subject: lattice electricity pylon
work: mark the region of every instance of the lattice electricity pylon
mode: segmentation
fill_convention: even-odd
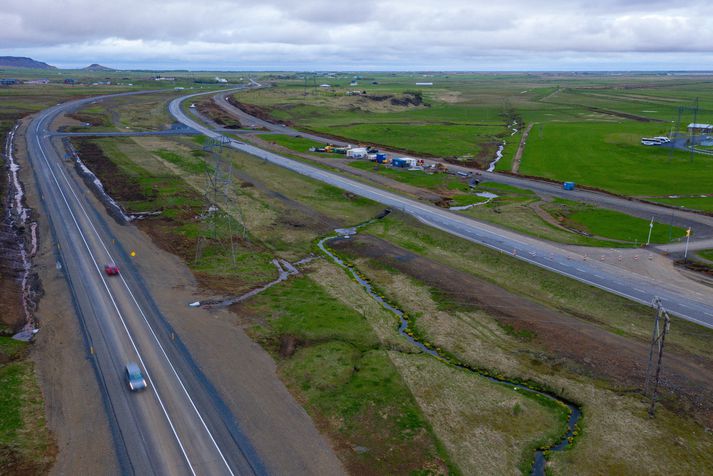
[[[227,225],[232,259],[234,265],[236,258],[236,245],[233,230],[233,217],[229,211],[236,209],[243,239],[248,239],[242,209],[239,203],[230,192],[233,188],[233,176],[232,161],[224,156],[225,149],[230,142],[229,138],[222,136],[216,138],[210,138],[203,147],[203,150],[211,153],[210,167],[206,168],[206,186],[205,197],[207,204],[207,209],[204,216],[208,225],[208,235],[211,239],[223,242],[218,232],[218,228],[224,221]],[[202,252],[202,238],[199,234],[196,250],[196,262]]]
[[[698,115],[700,111],[699,104],[699,98],[695,98],[692,106],[679,106],[677,109],[677,119],[673,128],[672,126],[671,141],[669,144],[669,162],[671,161],[675,144],[675,138],[683,137],[679,130],[681,130],[681,118],[687,113],[692,113],[693,117],[692,123],[696,124],[698,120]],[[688,146],[690,154],[690,161],[693,161],[694,155],[694,130],[692,127],[688,132]]]
[[[208,151],[212,151],[217,148],[222,148],[227,147],[231,140],[227,137],[221,135],[217,137],[209,137],[203,146],[203,150]]]

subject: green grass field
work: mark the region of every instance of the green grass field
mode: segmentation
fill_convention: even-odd
[[[673,198],[663,198],[657,197],[649,200],[664,204],[709,212],[713,212],[713,197],[705,197]]]
[[[308,152],[311,147],[323,147],[324,144],[301,137],[295,137],[279,134],[262,134],[259,136],[262,140],[273,142],[284,147],[300,152]]]
[[[397,472],[424,472],[446,458],[416,402],[364,316],[331,297],[323,288],[309,277],[303,275],[281,286],[271,288],[249,303],[252,312],[264,316],[268,324],[254,327],[251,332],[262,345],[271,350],[278,364],[278,371],[297,394],[305,401],[308,412],[351,447],[361,446],[369,450],[360,453],[349,450],[346,463],[351,469],[358,472],[365,470],[386,474]],[[288,342],[292,342],[293,350],[287,351]]]
[[[410,171],[406,169],[384,165],[378,165],[372,162],[364,160],[356,160],[348,162],[350,166],[363,170],[373,171],[380,174],[398,181],[418,187],[434,190],[467,190],[467,182],[453,175],[441,173],[429,174],[416,170]]]
[[[388,100],[375,100],[357,96],[346,96],[352,76],[342,75],[327,79],[331,87],[327,92],[313,87],[298,75],[274,80],[276,87],[236,94],[239,100],[262,107],[278,120],[291,122],[297,127],[340,136],[359,142],[381,144],[422,154],[442,157],[481,153],[481,164],[495,158],[495,145],[504,139],[507,143],[497,170],[510,170],[520,135],[510,136],[509,124],[516,118],[521,125],[534,124],[524,151],[520,173],[576,182],[620,194],[638,196],[658,196],[707,193],[713,184],[713,159],[698,155],[691,162],[688,153],[639,145],[640,137],[669,134],[680,106],[690,106],[694,98],[699,98],[701,121],[713,108],[713,95],[707,87],[707,78],[681,75],[667,76],[648,74],[613,75],[603,74],[580,75],[560,74],[455,74],[439,73],[428,77],[434,86],[420,88],[424,101],[422,105],[405,107],[391,105]],[[419,75],[408,73],[384,74],[366,74],[356,89],[364,89],[372,97],[400,97],[422,79]],[[713,206],[706,200],[691,200],[685,206],[710,211]],[[693,119],[683,114],[681,131]]]
[[[520,170],[521,174],[541,176],[561,181],[571,181],[625,195],[644,196],[706,193],[713,188],[713,158],[697,156],[691,161],[687,152],[674,151],[671,155],[669,148],[641,146],[639,142],[642,136],[667,133],[667,125],[632,123],[553,123],[544,125],[541,133],[531,133],[523,156]]]
[[[649,230],[651,230],[650,242],[657,244],[667,243],[685,236],[685,229],[654,221],[651,228],[650,221],[611,210],[602,209],[572,201],[560,199],[556,199],[544,208],[553,216],[562,220],[563,225],[573,228],[592,235],[609,239],[641,244],[647,242]]]

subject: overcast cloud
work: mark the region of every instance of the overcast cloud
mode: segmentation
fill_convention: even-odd
[[[248,69],[300,70],[323,69],[473,70],[710,69],[713,56],[713,12],[709,1],[609,0],[596,1],[568,0],[531,1],[431,0],[209,0],[205,2],[177,0],[2,0],[0,15],[0,55],[28,56],[61,67],[80,67],[95,62],[118,68]]]

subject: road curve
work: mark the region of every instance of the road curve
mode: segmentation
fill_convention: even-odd
[[[58,105],[39,113],[29,125],[26,135],[28,155],[57,252],[58,264],[64,271],[89,349],[112,428],[122,472],[129,474],[245,475],[266,473],[262,463],[225,404],[165,320],[126,251],[116,239],[106,221],[107,216],[86,197],[83,185],[67,167],[51,138],[50,124],[59,114],[71,111],[91,101],[97,101],[109,96],[74,101]],[[128,390],[123,368],[130,361],[138,362],[148,382],[148,390],[134,393]],[[108,262],[116,262],[122,273],[118,276],[106,276],[102,266]]]
[[[212,138],[227,140],[232,148],[242,151],[298,173],[383,204],[411,215],[424,223],[463,238],[514,256],[519,259],[645,305],[651,304],[655,297],[659,297],[669,312],[687,320],[709,328],[713,328],[713,294],[700,289],[695,290],[685,289],[670,283],[658,281],[597,260],[583,260],[580,256],[563,250],[546,242],[495,227],[472,219],[349,179],[339,175],[258,148],[240,141],[229,139],[188,117],[181,108],[181,103],[186,99],[208,93],[198,93],[174,99],[169,105],[169,111],[178,121]]]

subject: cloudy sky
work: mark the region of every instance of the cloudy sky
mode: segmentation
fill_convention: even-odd
[[[258,70],[631,70],[672,69],[713,70],[713,12],[710,1],[646,0],[353,0],[92,0],[0,0],[0,55],[28,56],[61,67],[82,67],[95,62],[117,68],[156,68]]]

